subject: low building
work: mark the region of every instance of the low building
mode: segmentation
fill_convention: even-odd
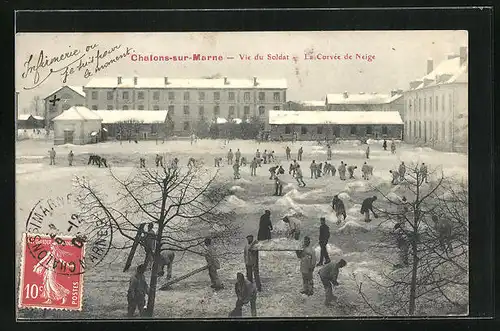
[[[326,105],[325,101],[319,100],[310,100],[306,101],[288,101],[285,105],[285,110],[305,111],[310,110],[308,111],[317,110],[325,110]]]
[[[357,139],[361,137],[380,139],[402,139],[403,121],[398,111],[290,111],[269,111],[269,120],[271,139],[275,140],[281,137],[286,140],[291,140],[295,132],[299,140],[320,140],[336,138],[347,139]]]
[[[360,92],[358,93],[351,93],[347,92],[332,94],[327,94],[326,99],[326,110],[329,111],[398,111],[403,118],[404,114],[404,109],[403,90],[400,89],[396,90],[392,90],[390,94],[383,94],[375,92],[369,93]]]
[[[101,128],[102,119],[94,112],[85,107],[72,107],[53,119],[54,131],[54,145],[65,144],[70,144],[81,145],[96,142]]]
[[[18,129],[39,129],[44,128],[45,124],[44,123],[44,117],[30,114],[20,114],[17,119],[17,125]]]
[[[124,139],[136,139],[141,140],[154,139],[165,136],[167,132],[168,111],[133,110],[122,110],[118,111],[108,110],[98,110],[93,112],[102,118],[102,127],[106,137],[112,137]]]
[[[60,115],[64,111],[74,106],[85,106],[85,93],[83,90],[83,86],[70,86],[66,85],[59,88],[48,95],[44,98],[45,112],[47,120],[46,124],[50,127],[52,127],[52,119]]]

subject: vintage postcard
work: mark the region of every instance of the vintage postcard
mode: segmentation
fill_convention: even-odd
[[[17,315],[19,319],[182,319],[294,317],[411,316],[461,316],[469,313],[468,165],[468,31],[407,31],[152,33],[18,33],[15,40],[16,128],[16,167]]]

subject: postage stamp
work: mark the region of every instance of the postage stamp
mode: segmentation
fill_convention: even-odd
[[[21,271],[19,291],[19,308],[59,309],[64,310],[82,310],[83,293],[83,277],[85,250],[85,244],[76,237],[64,236],[56,236],[25,233],[23,237]]]

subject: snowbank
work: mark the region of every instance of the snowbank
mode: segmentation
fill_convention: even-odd
[[[352,182],[348,182],[345,187],[345,190],[348,192],[367,192],[372,190],[371,185],[369,181],[364,181],[359,180]]]
[[[233,186],[229,189],[233,192],[242,192],[246,190],[240,186],[235,185],[237,186]]]
[[[348,234],[350,235],[358,233],[365,233],[369,231],[369,230],[365,225],[352,220],[349,220],[336,231],[339,233],[344,234]]]
[[[343,200],[346,201],[351,201],[351,198],[349,194],[345,192],[341,192],[343,193],[338,194],[338,197]]]
[[[270,240],[258,241],[253,247],[258,250],[278,251],[279,250],[302,250],[303,241],[285,238],[275,238]]]
[[[327,251],[330,257],[330,258],[335,259],[334,256],[342,256],[342,250],[338,247],[332,244],[327,244]],[[319,245],[316,245],[314,248],[316,255],[319,259],[320,253],[320,249],[321,249]]]

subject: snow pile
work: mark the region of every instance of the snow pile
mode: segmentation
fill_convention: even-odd
[[[345,192],[341,192],[343,193],[338,194],[338,197],[342,200],[347,201],[351,201],[351,198],[349,194]]]
[[[236,193],[237,192],[242,192],[246,190],[240,186],[234,185],[236,186],[232,186],[230,189],[231,191]]]
[[[225,212],[229,212],[234,210],[236,209],[240,210],[247,207],[248,206],[247,202],[239,198],[234,195],[229,195],[226,199],[221,205],[220,207],[221,211]]]
[[[258,241],[253,247],[258,250],[266,250],[270,251],[277,250],[302,250],[302,241],[298,240],[291,239],[285,238],[275,238],[270,240]]]
[[[332,244],[327,244],[327,251],[331,259],[332,257],[336,256],[342,256],[342,250],[338,247]],[[319,245],[316,245],[314,248],[315,253],[318,258],[319,258],[321,249]]]
[[[354,192],[367,192],[372,190],[371,185],[369,182],[370,181],[364,181],[358,180],[356,181],[347,183],[345,187],[345,189],[346,191],[351,193]]]
[[[245,184],[249,184],[253,183],[251,181],[244,178],[241,178],[236,180],[237,183]]]
[[[292,199],[288,194],[280,198],[275,202],[275,206],[279,208],[279,209],[283,211],[287,210],[287,213],[291,213],[300,215],[304,215],[304,209],[292,200]]]
[[[348,234],[350,235],[358,233],[365,233],[369,231],[369,229],[363,224],[356,222],[357,221],[347,220],[345,224],[338,229],[337,232],[343,234]]]
[[[401,203],[402,201],[402,197],[398,195],[394,192],[389,192],[386,196],[389,201],[395,203]]]

